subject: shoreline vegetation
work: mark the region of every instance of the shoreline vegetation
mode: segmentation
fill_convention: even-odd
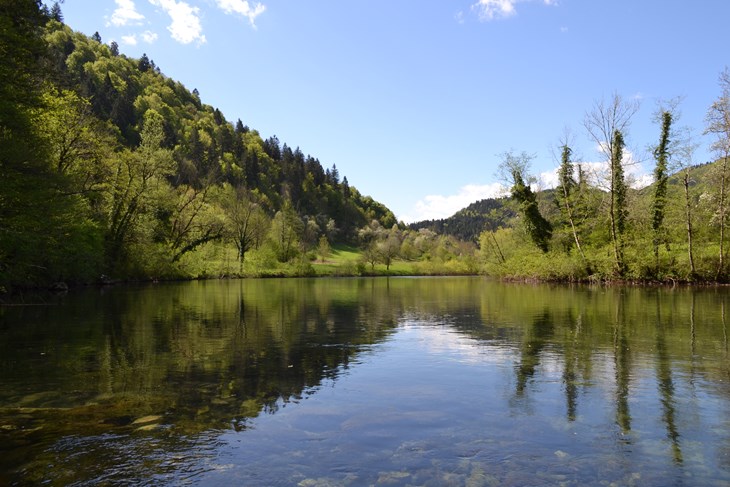
[[[629,177],[635,151],[628,149],[631,119],[638,113],[638,102],[617,96],[596,102],[582,122],[587,136],[600,150],[599,164],[575,159],[569,134],[560,139],[556,159],[558,186],[541,190],[530,170],[533,154],[504,152],[497,174],[510,194],[477,202],[447,219],[403,224],[386,206],[361,193],[336,169],[272,136],[265,138],[240,120],[230,123],[219,109],[203,103],[199,92],[171,79],[146,55],[134,60],[121,53],[116,42],[105,43],[97,32],[89,37],[66,26],[58,3],[51,8],[36,0],[20,0],[0,7],[1,49],[0,72],[0,296],[31,289],[65,288],[88,284],[242,277],[481,275],[508,281],[649,284],[722,284],[730,282],[728,234],[730,163],[730,71],[726,68],[719,76],[720,95],[709,108],[702,132],[711,137],[714,161],[697,165],[692,158],[697,146],[691,129],[681,126],[677,99],[659,103],[655,113],[657,132],[646,160],[655,162],[653,184],[638,188]]]

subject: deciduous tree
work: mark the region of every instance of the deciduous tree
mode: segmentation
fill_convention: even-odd
[[[246,253],[257,246],[267,229],[265,222],[266,217],[259,204],[255,201],[255,197],[242,187],[235,188],[228,184],[225,184],[222,191],[221,203],[226,216],[226,232],[228,236],[234,243],[238,252],[239,271],[242,271]]]
[[[503,154],[503,159],[499,169],[502,179],[510,183],[512,196],[519,204],[520,210],[527,232],[534,244],[544,252],[548,251],[549,242],[552,236],[552,226],[541,214],[538,205],[536,195],[529,186],[530,178],[528,173],[530,164],[533,157],[524,152],[518,155],[508,152]]]
[[[657,268],[659,265],[659,247],[661,240],[662,227],[664,219],[667,193],[668,171],[668,165],[670,154],[670,135],[673,118],[671,111],[663,110],[660,115],[661,123],[661,133],[659,143],[653,152],[656,163],[654,173],[655,182],[654,197],[652,204],[652,229],[654,234],[653,239],[654,252]]]
[[[727,217],[727,199],[728,167],[730,155],[730,70],[726,69],[720,74],[719,81],[721,92],[720,96],[711,105],[706,116],[706,128],[705,132],[714,136],[714,140],[711,147],[720,159],[715,172],[715,178],[717,182],[717,210],[716,217],[719,227],[719,260],[716,275],[717,280],[724,276],[725,256],[725,233]]]
[[[574,176],[574,167],[571,159],[572,155],[572,150],[566,138],[561,147],[561,161],[558,173],[558,177],[559,183],[556,189],[557,193],[557,200],[564,218],[568,221],[576,248],[584,262],[586,259],[582,247],[578,232],[578,223],[576,217],[576,193],[582,188],[576,182]]]
[[[107,259],[111,271],[122,262],[126,246],[133,234],[140,215],[154,207],[151,200],[160,193],[157,186],[168,184],[165,178],[173,174],[175,167],[171,152],[161,147],[164,138],[162,117],[150,109],[145,115],[140,144],[136,151],[123,151],[117,156],[112,169],[112,176],[108,184],[108,196],[109,200],[107,242]]]
[[[592,110],[585,115],[584,126],[589,135],[598,146],[608,169],[604,179],[607,187],[609,205],[609,221],[616,271],[621,276],[625,270],[623,259],[623,242],[622,237],[626,219],[625,199],[626,195],[626,184],[624,180],[623,159],[625,140],[625,135],[630,125],[631,120],[639,108],[638,100],[626,101],[616,93],[607,101],[603,100],[596,102]]]

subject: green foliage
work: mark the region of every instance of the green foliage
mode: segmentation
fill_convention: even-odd
[[[324,234],[319,238],[318,247],[318,254],[322,262],[325,262],[328,257],[330,256],[331,252],[331,247],[327,238]]]
[[[0,288],[47,285],[55,281],[92,282],[103,273],[117,279],[334,274],[484,273],[509,278],[588,280],[614,279],[726,280],[727,166],[730,155],[730,74],[721,74],[721,95],[708,111],[707,126],[719,161],[698,167],[684,160],[681,175],[668,176],[672,117],[663,115],[654,186],[638,192],[627,187],[622,162],[625,131],[636,107],[615,97],[612,105],[598,105],[587,121],[590,134],[603,149],[610,169],[606,191],[590,185],[581,165],[573,163],[570,147],[563,145],[558,189],[535,193],[530,186],[529,155],[506,153],[502,171],[511,186],[512,198],[487,199],[473,204],[448,219],[415,223],[404,229],[387,207],[360,193],[334,165],[325,169],[319,160],[272,137],[266,139],[240,121],[229,123],[219,109],[201,103],[200,94],[167,77],[147,55],[138,60],[121,55],[116,44],[104,45],[99,36],[88,37],[63,24],[60,9],[50,10],[34,0],[0,3],[0,174]],[[342,252],[342,244],[360,245],[361,250]],[[317,251],[325,262],[315,263]],[[335,249],[329,257],[325,243]]]
[[[664,211],[666,204],[668,173],[669,146],[670,142],[669,138],[672,121],[672,114],[667,111],[662,113],[662,122],[660,140],[659,144],[654,151],[654,156],[656,163],[654,174],[655,179],[654,192],[654,198],[652,210],[652,228],[656,234],[660,232],[664,217]],[[658,251],[658,239],[655,237],[655,255]]]
[[[300,237],[303,230],[303,224],[294,210],[290,205],[286,205],[283,209],[277,212],[272,221],[269,240],[279,262],[287,262],[300,254]]]
[[[510,220],[516,216],[515,210],[507,198],[488,198],[473,203],[446,219],[432,220],[417,222],[407,225],[410,230],[428,229],[439,234],[451,235],[464,241],[476,242],[481,232],[485,230],[495,230],[509,225]]]
[[[534,244],[543,252],[547,252],[549,241],[552,235],[552,226],[542,215],[539,210],[536,197],[529,186],[523,180],[521,175],[517,172],[513,173],[514,181],[512,188],[512,197],[519,202],[521,212],[529,235]]]
[[[624,139],[621,131],[617,130],[613,132],[613,138],[611,146],[610,169],[611,173],[610,180],[610,228],[615,260],[615,269],[618,276],[622,277],[625,271],[624,252],[624,236],[626,229],[626,223],[628,214],[627,205],[627,187],[624,176],[623,161],[623,157]]]
[[[102,273],[117,278],[195,277],[244,273],[243,260],[248,251],[261,253],[250,262],[253,273],[311,274],[307,261],[297,260],[324,235],[331,241],[355,242],[358,229],[373,219],[388,228],[397,222],[391,211],[350,185],[335,166],[325,171],[318,160],[273,138],[265,139],[238,120],[234,128],[220,110],[201,103],[199,94],[166,77],[147,55],[138,60],[120,55],[117,44],[103,45],[99,35],[88,37],[63,24],[60,8],[47,9],[38,2],[26,0],[0,4],[0,161],[4,184],[0,188],[0,286],[45,285],[60,279],[75,282],[95,281]],[[228,254],[226,244],[237,247],[238,270],[206,262]],[[270,247],[271,261],[262,246]],[[264,246],[265,234],[273,237]]]
[[[573,175],[574,171],[573,165],[571,160],[572,150],[568,145],[563,145],[561,148],[561,163],[558,172],[558,179],[559,183],[556,192],[558,196],[558,199],[563,201],[568,200],[574,191],[577,185]],[[561,208],[565,207],[565,204],[560,204]]]

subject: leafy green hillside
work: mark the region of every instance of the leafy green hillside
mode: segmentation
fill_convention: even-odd
[[[49,11],[38,1],[24,0],[0,3],[0,121],[2,185],[0,193],[0,286],[37,285],[57,281],[94,281],[104,274],[117,278],[185,275],[179,264],[205,245],[216,242],[235,244],[242,264],[248,251],[269,244],[276,261],[285,262],[315,245],[322,236],[333,242],[355,242],[359,229],[375,220],[387,228],[395,224],[395,216],[385,206],[364,195],[340,175],[335,164],[325,169],[318,159],[273,137],[265,138],[239,120],[231,124],[219,109],[204,104],[197,92],[164,75],[161,68],[146,55],[136,60],[119,53],[116,43],[104,44],[98,34],[88,37],[63,24],[58,8]]]

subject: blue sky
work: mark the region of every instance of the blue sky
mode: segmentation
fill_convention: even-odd
[[[497,193],[496,169],[505,150],[535,154],[531,171],[547,180],[557,164],[551,153],[567,127],[574,135],[575,153],[588,163],[601,160],[582,123],[596,102],[616,94],[641,103],[627,138],[636,164],[632,170],[638,177],[653,169],[645,149],[658,139],[659,129],[651,121],[657,100],[683,96],[681,124],[691,127],[700,145],[694,162],[709,161],[708,142],[702,135],[706,110],[719,95],[718,76],[728,63],[727,21],[730,17],[730,2],[726,0],[313,0],[249,2],[242,0],[65,0],[62,7],[66,24],[89,35],[98,31],[106,44],[115,39],[124,54],[137,58],[146,52],[166,75],[199,90],[203,101],[220,109],[232,123],[239,118],[266,138],[272,135],[337,169],[362,193],[381,201],[406,222],[446,217],[474,201]]]

